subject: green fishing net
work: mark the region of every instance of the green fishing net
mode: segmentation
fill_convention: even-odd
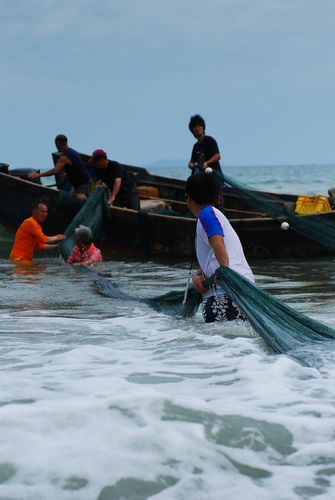
[[[160,296],[146,299],[127,294],[112,284],[110,280],[102,276],[91,269],[84,266],[76,266],[76,270],[87,275],[93,282],[99,292],[112,298],[130,301],[130,300],[144,302],[148,304],[156,310],[168,314],[189,317],[194,315],[198,306],[201,302],[201,296],[192,288],[189,290],[187,302],[183,303],[184,295],[184,291],[169,292]],[[75,245],[74,230],[80,225],[84,225],[91,228],[93,236],[93,240],[96,240],[103,231],[104,213],[107,208],[106,199],[106,188],[97,188],[85,202],[66,229],[65,233],[66,239],[60,244],[60,251],[63,259],[66,261]]]
[[[335,225],[333,221],[321,215],[297,215],[290,210],[287,204],[280,199],[280,195],[277,196],[264,193],[254,190],[248,186],[216,171],[212,171],[221,181],[234,188],[242,198],[248,201],[255,207],[263,211],[272,217],[281,221],[288,221],[291,228],[299,233],[312,239],[322,245],[331,250],[335,250]]]
[[[104,213],[107,205],[107,192],[106,188],[97,188],[84,203],[82,207],[72,220],[66,229],[65,234],[66,238],[60,245],[60,251],[63,259],[66,261],[75,245],[74,230],[80,225],[84,225],[91,228],[94,241],[101,235],[103,228]]]
[[[111,283],[108,279],[96,273],[90,275],[96,286],[98,291],[104,295],[117,299],[122,300],[139,301],[147,304],[157,311],[170,315],[188,318],[194,316],[202,300],[202,297],[192,286],[188,291],[186,300],[184,300],[185,291],[171,291],[159,296],[148,298],[142,298],[138,296],[129,294],[122,291]]]
[[[335,339],[335,330],[308,317],[285,304],[244,277],[228,267],[219,267],[211,278],[207,281],[207,285],[214,283],[214,281],[220,285],[231,299],[237,305],[247,318],[257,333],[266,340],[275,352],[282,353],[288,353],[304,343]]]
[[[219,267],[214,274],[206,282],[207,286],[217,282],[236,305],[240,308],[254,329],[267,343],[275,352],[288,354],[307,342],[318,342],[335,339],[335,330],[308,317],[287,305],[228,267]],[[90,275],[100,293],[119,300],[127,300],[144,302],[158,311],[187,318],[194,316],[202,300],[201,295],[197,293],[193,287],[189,289],[186,301],[183,303],[184,291],[169,292],[155,298],[143,298],[123,292],[112,284],[109,280],[96,274]],[[210,328],[207,324],[204,328]]]
[[[247,318],[255,330],[271,347],[276,353],[288,353],[307,342],[318,342],[335,339],[335,330],[308,317],[286,305],[245,278],[228,267],[220,267],[207,282],[207,286],[214,282],[218,283],[227,294],[237,305]],[[114,299],[130,301],[138,301],[146,303],[158,311],[184,317],[191,317],[196,313],[202,298],[193,287],[189,289],[186,298],[184,291],[171,292],[152,298],[143,298],[123,292],[108,279],[92,270],[79,265],[76,269],[87,274],[99,292]],[[98,188],[89,198],[65,231],[67,238],[61,245],[62,258],[67,259],[75,243],[73,236],[75,228],[81,224],[91,227],[94,239],[98,237],[103,228],[104,212],[106,205],[106,191]]]

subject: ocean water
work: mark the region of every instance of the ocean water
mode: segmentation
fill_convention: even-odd
[[[266,191],[305,195],[327,195],[329,189],[335,187],[335,165],[321,165],[314,164],[310,165],[258,166],[222,166],[223,172],[230,177],[251,187]],[[157,174],[186,179],[190,172],[187,166],[181,167],[161,167],[152,167],[150,171]]]
[[[158,313],[142,302],[124,302],[100,296],[86,277],[74,271],[56,258],[39,259],[31,269],[14,268],[7,259],[12,237],[3,231],[0,235],[1,252],[0,331],[1,344],[0,357],[0,500],[198,500],[249,499],[254,500],[333,499],[335,492],[335,343],[326,342],[318,346],[307,345],[300,355],[308,360],[309,367],[288,356],[274,354],[248,325],[238,323],[205,325],[199,312],[195,318],[186,320]],[[333,258],[324,259],[251,262],[259,285],[296,309],[335,329],[335,270]],[[185,288],[189,269],[189,262],[111,260],[106,256],[101,271],[124,290],[143,298]],[[275,191],[282,185],[285,192],[295,185],[314,191],[313,180],[306,181],[306,167],[297,167],[290,181],[281,178],[281,169],[267,167],[267,176],[253,166],[253,180]],[[314,181],[320,176],[316,194],[324,194],[334,183],[335,170],[325,166],[329,178],[322,178],[321,168],[315,168]]]

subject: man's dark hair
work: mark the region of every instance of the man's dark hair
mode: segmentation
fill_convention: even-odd
[[[186,184],[185,190],[187,195],[196,203],[200,205],[215,204],[217,200],[219,189],[219,183],[216,177],[211,173],[200,173],[191,176],[187,179]]]
[[[192,132],[194,127],[198,125],[202,126],[204,130],[204,132],[206,127],[204,119],[198,114],[195,115],[191,116],[189,123],[189,129],[192,134]]]
[[[59,144],[64,144],[68,142],[68,141],[67,137],[63,134],[58,134],[60,135],[57,135],[55,139],[55,143],[56,145]]]

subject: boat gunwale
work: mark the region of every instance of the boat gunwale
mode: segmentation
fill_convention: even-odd
[[[0,172],[0,179],[3,179],[4,183],[10,184],[22,190],[23,187],[29,187],[30,191],[42,194],[52,195],[54,198],[58,198],[62,190],[42,184],[37,183],[12,175],[9,173]],[[124,207],[113,206],[108,208],[113,211],[120,211],[124,213],[147,214],[151,217],[153,216],[157,217],[164,218],[194,222],[196,218],[185,217],[177,215],[162,214],[152,211],[153,212],[129,209]],[[278,218],[265,215],[265,216],[260,215],[256,217],[229,218],[229,221],[233,223],[240,223],[245,224],[249,222],[258,222],[265,221],[263,222],[276,221],[281,222],[285,219],[284,215]],[[316,218],[320,216],[326,216],[330,214],[335,214],[335,210],[330,212],[322,212],[311,214],[293,214],[298,217],[311,218]],[[171,203],[186,203],[176,200],[171,200]],[[155,198],[159,200],[165,198]],[[225,208],[223,208],[223,213],[225,213]],[[142,198],[148,198],[146,195]],[[275,195],[280,195],[280,192]],[[227,207],[227,213],[229,210]]]

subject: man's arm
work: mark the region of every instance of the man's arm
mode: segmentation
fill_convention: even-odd
[[[28,177],[33,180],[33,179],[50,176],[59,172],[68,164],[70,164],[70,160],[64,155],[62,155],[56,164],[54,168],[47,170],[49,171],[39,173],[35,172],[28,174]]]
[[[222,266],[228,267],[229,265],[229,258],[226,249],[224,241],[224,237],[220,235],[214,235],[208,239],[209,242],[213,249],[215,257],[218,262],[219,265]]]
[[[211,163],[215,163],[219,161],[220,161],[221,157],[220,153],[215,153],[211,158],[203,163],[203,168],[207,168],[205,167],[210,166]]]
[[[190,169],[194,169],[196,165],[196,157],[195,152],[196,144],[195,144],[192,149],[190,161],[189,160],[188,166]]]
[[[49,237],[45,236],[42,232],[43,238],[42,240],[41,236],[35,247],[39,250],[48,250],[57,248],[57,242],[62,241],[66,238],[65,235],[61,234]]]
[[[118,177],[119,178],[115,178],[113,188],[111,193],[108,199],[108,204],[112,204],[114,201],[117,195],[120,190],[122,182],[122,179]]]
[[[54,245],[47,244],[45,246],[44,244],[43,250],[50,250],[58,248],[58,245],[52,244]]]
[[[203,164],[204,169],[211,164],[220,161],[221,157],[218,145],[216,141],[213,137],[209,136],[206,136],[207,146],[207,155],[210,156]]]
[[[217,261],[220,266],[224,266],[229,267],[229,258],[226,249],[224,241],[224,237],[220,235],[214,235],[208,239],[209,242],[212,247]],[[193,283],[196,289],[199,293],[204,294],[208,289],[202,284],[206,278],[200,270],[193,277]]]
[[[208,288],[204,287],[203,282],[206,278],[203,274],[201,270],[200,269],[195,273],[197,274],[193,275],[192,279],[194,286],[198,293],[204,294],[207,290],[207,289]]]
[[[64,234],[58,234],[58,235],[47,237],[46,243],[49,244],[57,243],[57,242],[65,240],[65,238],[66,238]]]

